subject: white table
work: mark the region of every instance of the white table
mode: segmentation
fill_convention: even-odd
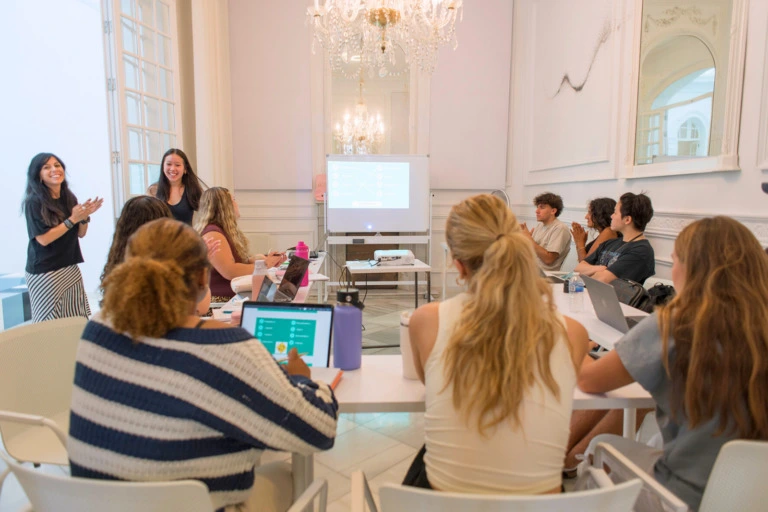
[[[340,413],[371,412],[425,412],[425,388],[421,381],[405,379],[402,375],[402,357],[398,355],[363,355],[361,369],[345,372],[335,391]],[[622,408],[626,410],[631,410],[633,419],[637,408],[649,408],[654,406],[654,401],[646,391],[637,383],[632,384],[604,394],[587,394],[578,389],[574,390],[573,410]],[[313,463],[313,455],[292,454],[294,493],[294,500],[310,485],[314,478]],[[331,383],[339,370],[334,368],[312,368],[312,379]]]
[[[623,336],[623,333],[604,323],[597,318],[589,296],[589,292],[585,289],[583,299],[584,303],[582,311],[578,313],[571,313],[569,301],[570,294],[564,293],[562,284],[552,284],[553,290],[553,298],[558,309],[562,314],[570,317],[582,324],[587,331],[591,339],[603,347],[610,350],[614,347],[615,343]],[[626,316],[648,316],[648,313],[621,303],[622,312]]]
[[[377,265],[377,261],[346,261],[345,266],[347,270],[351,275],[366,274],[398,273],[414,273],[415,307],[418,308],[418,272],[425,272],[427,279],[427,302],[431,301],[431,266],[417,259],[412,265],[390,265],[392,266]]]

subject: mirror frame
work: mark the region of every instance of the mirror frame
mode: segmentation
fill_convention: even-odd
[[[643,18],[643,0],[633,0],[635,16],[633,22],[634,31],[632,51],[632,75],[631,79],[629,127],[625,162],[621,172],[621,177],[629,179],[730,171],[740,171],[738,156],[739,135],[746,50],[748,0],[732,0],[729,53],[725,97],[723,136],[719,155],[648,164],[635,165],[636,136],[639,95],[641,45]]]

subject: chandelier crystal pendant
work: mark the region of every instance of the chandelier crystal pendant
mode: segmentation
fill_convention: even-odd
[[[338,146],[338,150],[344,155],[359,154],[377,154],[385,140],[385,129],[379,113],[375,116],[369,115],[367,107],[363,99],[362,90],[364,84],[361,70],[359,86],[359,99],[355,109],[355,114],[352,118],[349,113],[345,113],[343,123],[337,123],[333,133],[334,140]]]
[[[343,71],[344,67],[359,62],[362,68],[368,70],[371,76],[377,75],[384,77],[391,73],[397,62],[395,55],[397,47],[403,51],[407,63],[416,64],[424,71],[431,74],[436,66],[439,46],[450,44],[454,50],[458,45],[455,30],[457,18],[461,21],[463,14],[462,0],[321,0],[314,0],[314,5],[307,8],[307,22],[312,25],[314,34],[312,49],[314,54],[316,41],[328,52],[331,65],[334,71]]]

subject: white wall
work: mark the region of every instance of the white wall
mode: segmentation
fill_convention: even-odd
[[[544,191],[552,191],[563,196],[565,207],[562,220],[582,220],[589,199],[602,196],[617,197],[626,192],[648,191],[656,213],[646,232],[656,252],[656,273],[661,277],[669,277],[674,238],[685,225],[701,217],[718,214],[733,216],[749,227],[764,245],[768,245],[768,197],[760,191],[760,183],[767,180],[768,157],[768,123],[761,128],[768,110],[767,38],[768,2],[749,2],[746,61],[739,142],[739,171],[637,179],[621,178],[621,167],[632,163],[626,156],[632,154],[628,133],[634,121],[630,116],[629,81],[633,74],[631,43],[635,30],[639,30],[633,0],[612,3],[611,10],[586,10],[582,15],[591,23],[574,23],[571,1],[516,0],[515,5],[515,22],[513,46],[513,75],[508,190],[516,211],[526,220],[534,219],[531,198]],[[573,123],[575,110],[609,107],[611,116],[600,119],[582,118],[583,132],[573,133],[574,137],[588,138],[607,149],[597,162],[584,158],[541,172],[534,168],[529,157],[531,147],[544,132],[532,134],[526,130],[531,99],[528,83],[530,66],[543,67],[546,75],[549,61],[537,58],[537,49],[530,46],[536,30],[546,30],[554,24],[573,24],[575,32],[566,38],[550,32],[548,42],[551,52],[568,47],[573,52],[580,48],[590,56],[599,34],[599,26],[593,22],[607,16],[610,32],[596,63],[606,68],[597,81],[590,79],[583,90],[584,95],[572,94],[573,108],[562,108],[552,114],[549,123]],[[545,23],[530,17],[536,8],[546,3],[550,19]],[[552,152],[562,152],[564,148],[552,146]],[[550,70],[554,76],[565,69]],[[597,5],[604,0],[590,0]],[[574,69],[578,70],[578,62],[574,61]]]
[[[589,199],[600,196],[617,197],[626,191],[650,193],[657,213],[647,232],[657,254],[657,274],[668,277],[672,244],[679,230],[695,218],[718,213],[732,215],[746,224],[768,246],[768,198],[758,188],[768,176],[768,112],[767,41],[768,2],[749,2],[749,23],[739,153],[740,172],[628,179],[622,171],[631,152],[629,137],[633,66],[633,40],[640,29],[637,0],[517,0],[513,1],[479,0],[465,5],[464,21],[457,25],[458,51],[442,49],[437,68],[431,79],[412,74],[410,88],[411,152],[430,153],[433,170],[435,248],[443,239],[442,228],[450,205],[471,194],[505,185],[522,220],[533,220],[532,197],[548,189],[562,195],[566,204],[563,220],[582,220]],[[280,2],[229,0],[234,156],[234,179],[243,213],[242,226],[254,239],[270,246],[292,245],[299,238],[318,240],[318,207],[310,193],[312,175],[322,171],[323,155],[329,151],[328,132],[333,126],[329,78],[319,55],[312,57],[310,28],[304,25],[304,12],[310,1]],[[580,92],[567,88],[554,95],[565,73],[576,86],[587,80]],[[441,269],[440,250],[433,251],[435,269]]]
[[[311,31],[304,23],[307,3],[302,1],[246,0],[229,0],[230,59],[231,65],[233,161],[235,188],[246,190],[310,190],[312,185],[312,144],[310,94],[310,57]]]
[[[82,267],[87,291],[96,289],[111,241],[113,230],[111,184],[101,13],[98,0],[4,0],[0,26],[0,47],[2,51],[2,78],[0,85],[0,153],[3,157],[2,176],[4,189],[0,203],[0,218],[4,219],[3,248],[0,258],[0,271],[22,272],[25,265],[28,240],[25,219],[19,212],[26,184],[26,173],[31,157],[40,152],[54,152],[66,163],[68,183],[80,201],[97,196],[105,197],[104,207],[94,215],[87,237],[80,241],[85,263]]]

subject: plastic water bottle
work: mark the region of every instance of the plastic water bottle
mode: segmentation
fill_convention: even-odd
[[[266,278],[268,270],[267,269],[266,262],[263,260],[256,260],[254,263],[254,269],[252,277],[252,289],[251,300],[255,301],[258,300],[258,295],[264,280]]]
[[[309,248],[303,241],[299,241],[296,246],[295,253],[296,256],[305,259],[309,260]],[[303,278],[300,286],[307,286],[309,283],[309,271],[307,271]]]
[[[334,366],[345,371],[358,369],[361,365],[362,349],[362,305],[358,301],[359,293],[357,289],[351,288],[337,291],[337,304],[334,309],[333,328],[333,352]]]
[[[574,275],[569,281],[569,310],[574,313],[582,312],[584,308],[584,295],[585,285],[578,275]]]

